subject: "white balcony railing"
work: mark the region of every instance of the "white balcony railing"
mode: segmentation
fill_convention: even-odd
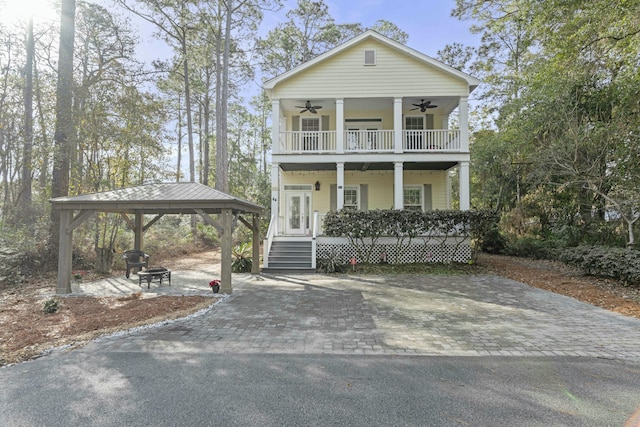
[[[457,130],[403,130],[403,151],[435,152],[442,151],[460,151],[460,132]]]
[[[362,151],[369,152],[390,151],[394,150],[394,130],[379,130],[375,131],[367,130],[362,130],[360,131],[347,131],[344,138],[345,144],[345,151]]]
[[[455,152],[461,150],[460,137],[460,131],[456,130],[402,130],[402,152]],[[336,153],[336,131],[319,131],[315,132],[301,131],[280,132],[280,154],[319,153]],[[395,150],[394,130],[384,130],[370,131],[364,130],[362,131],[345,131],[344,136],[344,148],[347,153],[355,152],[362,153],[390,152]]]
[[[311,153],[320,152],[336,152],[336,146],[335,139],[336,131],[289,131],[280,133],[281,153],[296,153],[307,152]]]

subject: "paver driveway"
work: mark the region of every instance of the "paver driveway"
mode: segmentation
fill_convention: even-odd
[[[334,276],[312,275],[283,276],[259,275],[234,275],[234,294],[219,303],[208,313],[159,328],[150,329],[104,339],[98,344],[106,351],[160,351],[283,354],[374,354],[484,356],[585,356],[639,361],[640,357],[640,320],[626,317],[559,295],[533,288],[511,280],[489,275],[432,276]]]

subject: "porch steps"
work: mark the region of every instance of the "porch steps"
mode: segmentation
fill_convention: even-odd
[[[268,255],[268,268],[263,268],[262,271],[268,273],[311,273],[316,271],[312,267],[312,243],[308,240],[273,240],[271,249]]]

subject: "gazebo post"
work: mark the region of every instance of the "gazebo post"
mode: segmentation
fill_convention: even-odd
[[[58,268],[56,292],[59,294],[71,293],[72,254],[72,242],[73,230],[71,226],[73,210],[61,209],[60,214],[59,244],[58,255]]]
[[[253,225],[252,229],[253,233],[252,247],[253,251],[252,256],[252,263],[251,274],[260,274],[260,214],[252,214],[252,221]]]
[[[221,246],[221,293],[232,294],[232,276],[231,272],[232,258],[232,209],[222,209],[221,216],[221,220],[223,231]]]
[[[136,212],[135,214],[134,245],[134,249],[139,251],[143,250],[143,212]]]

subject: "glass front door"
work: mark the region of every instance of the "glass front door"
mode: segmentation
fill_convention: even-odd
[[[286,216],[285,220],[286,224],[285,231],[288,234],[296,235],[297,234],[308,234],[310,229],[310,215],[311,194],[306,192],[288,192],[286,196]]]

